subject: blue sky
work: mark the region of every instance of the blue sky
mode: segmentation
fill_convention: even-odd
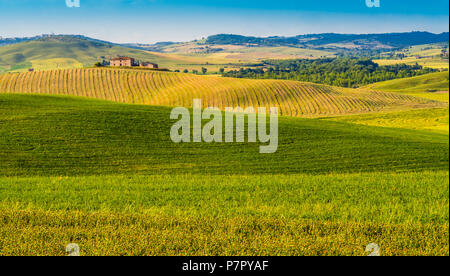
[[[380,0],[381,8],[368,8],[365,0],[276,0],[104,0],[80,0],[81,8],[68,8],[65,0],[0,0],[0,37],[31,36],[44,33],[71,34],[80,34],[115,42],[131,42],[152,43],[160,41],[185,41],[202,38],[212,34],[225,33],[260,36],[282,35],[289,36],[301,34],[329,32],[344,33],[365,33],[398,32],[417,30],[436,32],[448,31],[449,17],[449,0]]]

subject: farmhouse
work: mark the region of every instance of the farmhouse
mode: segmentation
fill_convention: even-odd
[[[119,58],[114,58],[110,59],[110,66],[117,67],[137,67],[137,66],[145,68],[157,69],[159,68],[158,64],[149,62],[137,62],[134,58],[128,57],[117,57]]]
[[[131,67],[135,65],[135,59],[128,57],[119,57],[117,58],[112,58],[110,61],[110,66],[119,67]]]

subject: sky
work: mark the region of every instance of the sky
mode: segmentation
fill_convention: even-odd
[[[42,34],[78,34],[118,43],[152,43],[164,41],[189,41],[221,33],[257,36],[290,36],[314,33],[369,33],[427,31],[437,33],[449,31],[449,0],[380,0],[380,7],[368,7],[365,0],[209,0],[80,0],[80,7],[69,8],[66,4],[66,0],[0,0],[0,37],[27,37]]]

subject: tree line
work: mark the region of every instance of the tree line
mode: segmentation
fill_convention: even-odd
[[[438,71],[439,70],[428,68],[424,68],[418,64],[414,65],[399,64],[383,66],[378,65],[370,59],[364,58],[325,58],[327,59],[309,60],[302,59],[294,60],[272,60],[264,61],[264,67],[258,68],[242,68],[239,70],[224,72],[221,74],[226,77],[264,79],[279,79],[301,81],[325,84],[343,87],[355,88],[377,82],[401,78],[412,77]]]

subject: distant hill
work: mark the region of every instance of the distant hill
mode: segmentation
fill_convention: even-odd
[[[46,34],[42,34],[44,35],[40,35],[31,37],[22,37],[4,38],[0,37],[0,46],[15,44],[23,42],[39,40],[53,38],[77,38],[81,40],[87,40],[96,42],[100,42],[106,44],[121,46],[121,45],[106,41],[92,38],[81,35],[62,35]]]
[[[42,38],[42,36],[36,36],[34,37],[15,38],[1,38],[0,36],[0,46],[11,45],[11,44],[15,44],[28,41],[36,40],[40,38]]]
[[[301,35],[293,37],[271,37],[263,38],[224,34],[214,35],[202,40],[176,43],[170,42],[162,42],[151,45],[145,44],[118,44],[79,35],[45,35],[28,38],[16,38],[0,39],[0,72],[11,71],[25,71],[30,68],[41,70],[76,68],[91,66],[96,62],[118,56],[131,56],[139,60],[155,62],[164,67],[176,70],[201,70],[204,66],[211,72],[218,72],[220,68],[237,65],[237,69],[241,68],[243,63],[249,66],[259,65],[263,59],[314,59],[322,57],[351,56],[366,56],[373,57],[383,52],[399,50],[412,46],[434,43],[449,43],[449,33],[435,34],[427,32],[411,32],[409,33],[363,34],[319,34]]]
[[[168,106],[192,106],[193,99],[201,99],[205,107],[214,106],[223,109],[227,107],[257,107],[261,106],[272,107],[279,107],[280,115],[302,117],[320,117],[349,114],[367,113],[380,111],[401,110],[419,108],[448,107],[446,103],[438,102],[394,93],[373,91],[360,89],[347,89],[315,84],[281,80],[257,80],[226,78],[188,74],[125,69],[94,68],[90,69],[77,69],[5,74],[0,74],[0,93],[35,93],[80,96],[108,100],[116,102]]]
[[[30,68],[41,69],[70,68],[88,66],[93,66],[96,62],[119,56],[130,56],[139,60],[155,62],[164,67],[177,61],[160,54],[157,55],[146,51],[118,46],[112,43],[80,36],[56,36],[42,37],[33,40],[0,47],[0,70],[6,71],[26,69]]]
[[[367,48],[377,44],[379,48],[386,48],[393,47],[398,48],[423,44],[445,42],[449,42],[449,33],[434,34],[427,32],[409,32],[407,33],[364,34],[339,34],[331,33],[317,34],[301,35],[293,37],[269,37],[265,38],[244,36],[239,35],[225,34],[214,35],[207,38],[206,43],[211,44],[230,44],[235,45],[252,44],[260,46],[312,46],[316,47],[319,46],[326,47],[337,46],[344,47],[344,44],[351,44],[360,48]]]
[[[170,119],[170,108],[166,107],[116,104],[109,102],[51,95],[10,95],[0,94],[0,112],[2,120],[0,142],[2,146],[0,168],[0,176],[61,176],[97,175],[121,175],[138,174],[150,175],[157,174],[180,175],[180,180],[190,179],[185,174],[206,173],[209,181],[212,175],[242,174],[246,176],[273,173],[279,178],[280,173],[288,175],[300,173],[313,174],[377,172],[385,174],[389,172],[410,172],[437,170],[448,171],[448,136],[434,133],[362,126],[348,123],[282,117],[279,121],[280,140],[278,152],[270,156],[257,153],[259,144],[249,143],[188,143],[174,144],[169,137],[170,128],[175,121]],[[377,183],[379,177],[372,180],[375,186],[384,187],[385,182]],[[329,185],[326,177],[320,183]],[[17,188],[20,193],[29,189]],[[411,182],[418,181],[410,175]],[[107,186],[117,182],[108,181]],[[306,180],[302,177],[297,184]],[[343,184],[341,176],[338,183]],[[161,181],[167,181],[167,175]]]

